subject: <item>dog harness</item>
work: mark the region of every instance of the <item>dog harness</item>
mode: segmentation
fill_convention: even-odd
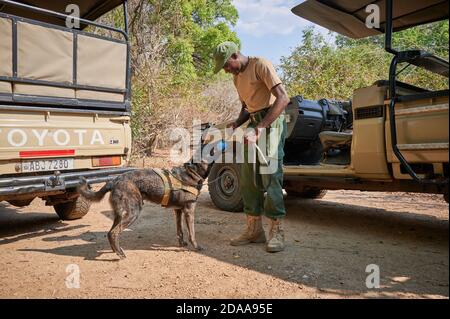
[[[167,206],[169,202],[170,196],[171,191],[179,190],[183,190],[189,192],[197,197],[201,193],[196,187],[187,185],[177,178],[169,171],[165,169],[160,169],[154,168],[153,170],[162,180],[164,184],[164,194],[160,204],[163,206]]]

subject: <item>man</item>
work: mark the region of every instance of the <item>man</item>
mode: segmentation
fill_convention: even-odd
[[[266,243],[266,251],[271,252],[278,252],[284,250],[284,233],[282,227],[282,221],[286,214],[284,205],[282,189],[283,179],[282,165],[284,154],[284,140],[286,133],[286,123],[283,111],[289,102],[287,94],[272,64],[268,61],[259,57],[250,57],[242,55],[234,42],[224,42],[217,46],[214,52],[215,68],[215,74],[222,69],[234,75],[234,83],[242,103],[242,108],[238,118],[231,126],[234,130],[250,119],[249,129],[254,127],[254,131],[245,133],[244,161],[241,165],[241,187],[244,206],[244,212],[247,216],[247,228],[243,234],[236,238],[232,239],[230,244],[235,246],[253,243]],[[275,161],[276,172],[261,175],[258,165],[249,162],[248,147],[254,147],[253,143],[257,143],[258,139],[265,134],[267,148],[266,152],[268,160]],[[262,224],[262,215],[268,217],[270,225],[269,237],[267,241]],[[264,191],[268,192],[264,198]]]

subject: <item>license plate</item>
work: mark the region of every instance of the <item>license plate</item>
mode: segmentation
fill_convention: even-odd
[[[74,169],[74,158],[57,158],[55,159],[43,159],[26,161],[22,162],[22,172],[29,172],[46,171],[61,170]]]

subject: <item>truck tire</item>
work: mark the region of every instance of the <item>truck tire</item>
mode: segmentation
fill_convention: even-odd
[[[78,197],[70,201],[57,204],[56,203],[53,207],[56,213],[57,213],[61,220],[72,220],[79,219],[86,215],[91,205],[90,201],[81,196]]]
[[[308,199],[319,199],[323,198],[326,194],[328,190],[314,188],[310,188],[302,191],[298,191],[291,189],[285,189],[286,192],[289,197],[303,198]]]
[[[18,207],[24,207],[29,205],[34,199],[35,198],[30,198],[32,199],[24,199],[8,200],[7,202],[12,205]]]
[[[208,180],[212,184],[209,184],[209,194],[215,206],[222,210],[232,212],[243,212],[243,201],[241,195],[240,170],[238,164],[223,164],[215,163],[213,166],[209,175]]]

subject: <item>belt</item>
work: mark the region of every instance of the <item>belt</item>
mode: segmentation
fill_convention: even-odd
[[[271,107],[268,107],[261,110],[251,113],[250,114],[250,120],[254,125],[258,124],[257,120],[256,119],[256,115],[257,115],[263,112],[268,112],[270,108]],[[285,114],[285,110],[283,110],[280,114],[280,115],[284,115]],[[262,115],[264,116],[267,114]]]
[[[270,109],[270,105],[269,107],[264,108],[260,110],[250,113],[251,115],[255,115],[262,112],[266,112]]]
[[[258,123],[256,119],[256,115],[257,115],[263,112],[267,112],[270,108],[271,107],[266,107],[268,108],[265,108],[261,110],[259,110],[255,112],[250,113],[250,119],[252,123],[252,124],[256,125]]]

